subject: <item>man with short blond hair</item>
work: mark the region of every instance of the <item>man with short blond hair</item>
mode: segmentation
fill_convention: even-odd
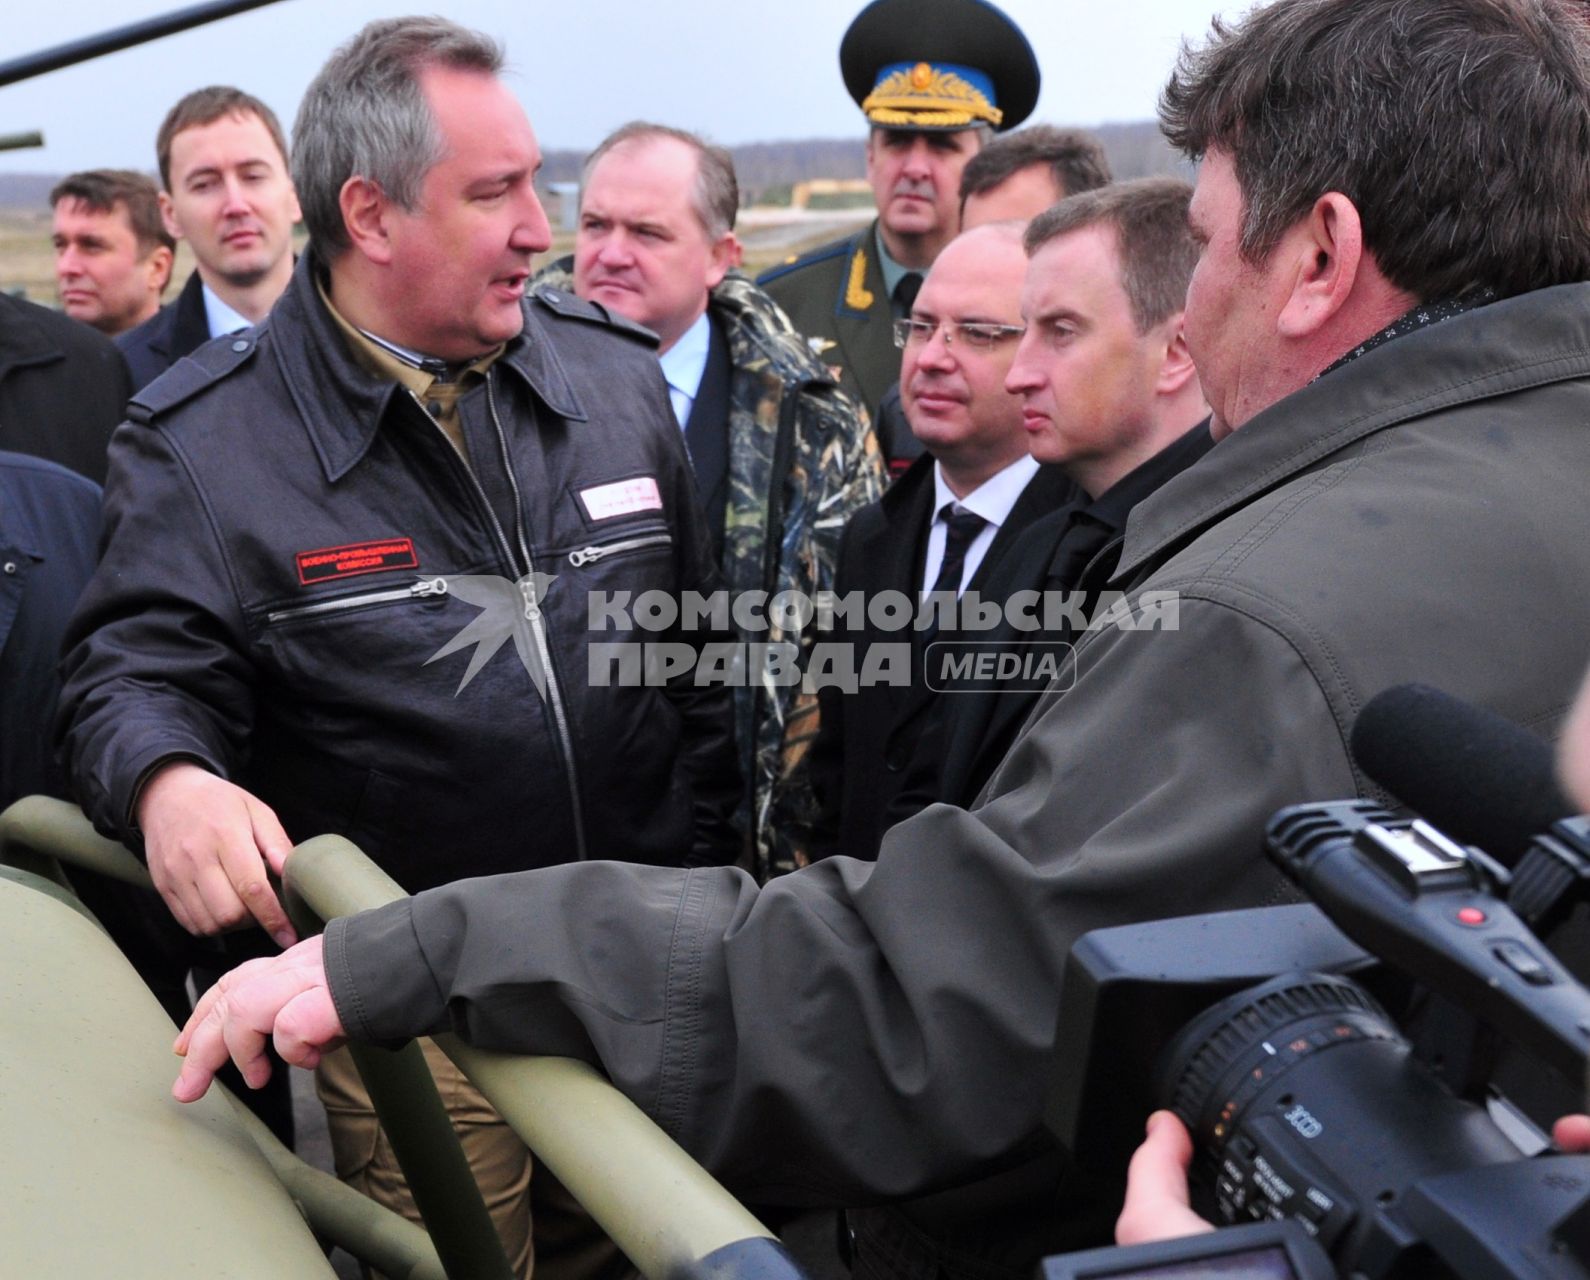
[[[1040,602],[1025,619],[1003,618],[998,626],[950,635],[936,653],[938,679],[957,696],[940,699],[933,722],[916,745],[908,778],[889,814],[891,825],[937,801],[971,807],[1048,682],[1023,675],[1045,656],[1062,671],[1101,603],[1132,509],[1207,453],[1213,444],[1205,422],[1208,412],[1184,336],[1183,301],[1198,251],[1186,223],[1192,187],[1176,179],[1150,178],[1107,186],[1065,199],[1035,217],[1023,237],[1028,257],[1021,307],[1026,329],[1007,373],[1006,388],[1021,401],[1028,450],[1036,460],[1057,465],[1080,487],[1077,500],[1036,520],[1012,547],[985,588],[990,599],[1005,601],[1026,595]],[[1010,654],[1003,676],[957,681],[944,673],[966,653]]]
[[[52,232],[58,293],[63,312],[113,338],[155,315],[171,275],[175,243],[161,219],[158,188],[147,176],[128,170],[92,170],[69,175],[51,190]]]
[[[292,231],[301,214],[288,167],[286,140],[275,114],[262,100],[230,86],[210,86],[185,95],[168,113],[157,132],[156,151],[162,185],[158,202],[168,235],[189,244],[198,265],[172,304],[118,340],[139,389],[209,339],[259,324],[285,289],[293,269]]]

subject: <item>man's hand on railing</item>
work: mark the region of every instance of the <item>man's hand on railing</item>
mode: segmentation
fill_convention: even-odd
[[[279,874],[292,845],[272,810],[245,790],[186,760],[163,766],[145,785],[137,801],[137,821],[144,835],[148,867],[155,886],[179,923],[192,934],[213,935],[247,922],[251,917],[282,947],[292,946],[297,937],[267,878],[267,867]]]
[[[266,1038],[273,1037],[278,1052],[287,1063],[311,1069],[318,1064],[323,1053],[341,1044],[347,1037],[330,995],[322,957],[322,938],[317,935],[297,944],[279,956],[251,961],[228,973],[204,994],[175,1042],[174,1050],[185,1059],[172,1093],[181,1102],[192,1102],[204,1095],[217,1070],[231,1057],[249,1086],[257,1089],[268,1079],[271,1068],[265,1053]]]

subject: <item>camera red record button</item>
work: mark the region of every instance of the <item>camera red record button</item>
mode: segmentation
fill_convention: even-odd
[[[1488,918],[1485,912],[1477,907],[1470,906],[1459,909],[1456,913],[1457,920],[1464,925],[1473,926],[1479,926],[1487,923]]]

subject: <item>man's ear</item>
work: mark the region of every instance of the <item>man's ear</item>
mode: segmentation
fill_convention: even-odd
[[[168,192],[162,190],[157,194],[157,199],[162,222],[167,233],[177,240],[184,239],[182,228],[175,218],[173,202]]]
[[[1164,350],[1155,382],[1156,394],[1169,397],[1179,393],[1188,383],[1197,379],[1197,372],[1186,343],[1182,313],[1178,312],[1163,322],[1160,328],[1165,340]]]
[[[159,285],[159,292],[163,293],[170,279],[174,258],[173,251],[160,243],[144,258],[144,263],[149,273],[150,286]]]
[[[388,219],[391,204],[380,186],[369,179],[356,175],[346,180],[339,193],[339,205],[345,229],[354,248],[375,264],[386,265],[393,259]]]
[[[1360,217],[1352,200],[1338,192],[1329,192],[1318,198],[1308,214],[1286,233],[1276,252],[1292,264],[1291,291],[1277,317],[1277,332],[1288,338],[1306,338],[1318,332],[1344,308],[1353,292],[1365,260]]]
[[[742,246],[733,232],[729,230],[712,245],[706,281],[708,290],[715,288],[723,279],[729,270],[740,265],[743,258]]]

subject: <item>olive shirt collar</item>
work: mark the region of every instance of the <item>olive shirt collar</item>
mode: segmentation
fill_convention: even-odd
[[[398,348],[388,340],[380,340],[354,326],[338,310],[321,280],[316,279],[316,288],[321,300],[346,343],[350,354],[358,364],[375,377],[396,382],[410,391],[473,469],[474,461],[470,459],[458,411],[458,400],[467,391],[484,379],[489,369],[503,353],[506,344],[501,344],[444,380],[438,371],[419,365],[420,355],[406,360]]]
[[[262,327],[297,414],[309,434],[327,478],[334,483],[347,474],[365,455],[400,384],[391,375],[375,375],[353,357],[316,285],[325,270],[312,247],[300,256],[288,289]],[[510,372],[555,415],[571,423],[590,420],[552,343],[548,340],[532,306],[524,306],[524,330],[506,344],[497,363]]]

